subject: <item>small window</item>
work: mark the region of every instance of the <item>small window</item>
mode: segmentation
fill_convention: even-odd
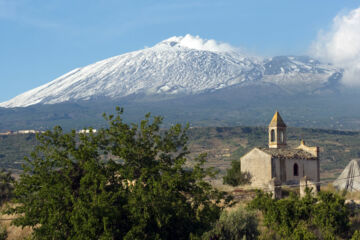
[[[293,172],[294,176],[298,176],[298,166],[295,162],[293,169]]]
[[[280,142],[283,143],[284,143],[284,132],[282,131],[280,131]]]
[[[275,140],[275,130],[271,130],[271,142],[274,142]]]

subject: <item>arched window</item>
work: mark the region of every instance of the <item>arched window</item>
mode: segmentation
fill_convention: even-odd
[[[284,143],[284,132],[282,131],[280,131],[280,143]]]
[[[274,142],[275,140],[275,131],[273,128],[271,131],[271,142]]]
[[[296,162],[293,167],[293,174],[294,176],[298,176],[298,166]]]

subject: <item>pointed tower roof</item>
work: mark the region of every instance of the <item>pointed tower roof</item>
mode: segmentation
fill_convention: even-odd
[[[269,127],[286,127],[286,125],[280,115],[278,111],[277,110],[273,117],[269,125]]]

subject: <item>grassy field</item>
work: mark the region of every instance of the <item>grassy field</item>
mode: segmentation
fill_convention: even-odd
[[[256,146],[264,148],[267,144],[267,127],[200,127],[189,129],[189,137],[190,159],[195,158],[198,154],[206,152],[208,156],[207,166],[218,168],[222,174],[229,167],[232,160],[237,160],[244,154]],[[336,178],[352,158],[360,157],[360,132],[317,129],[295,128],[288,128],[288,146],[295,147],[299,145],[301,139],[304,139],[307,145],[320,147],[321,165],[321,180],[332,179]],[[0,167],[11,169],[14,171],[21,169],[21,164],[24,163],[24,156],[28,156],[36,144],[36,139],[35,134],[18,134],[20,135],[0,136]]]

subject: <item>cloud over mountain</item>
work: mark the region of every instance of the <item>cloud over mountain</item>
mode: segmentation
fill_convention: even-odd
[[[352,86],[360,87],[360,80],[358,76],[360,75],[360,7],[345,14],[341,14],[336,16],[329,31],[321,31],[317,39],[312,46],[312,54],[316,57],[334,64],[345,69],[343,80],[343,83]]]
[[[234,47],[226,43],[219,42],[212,39],[203,39],[198,36],[193,36],[189,34],[188,34],[183,37],[172,37],[164,41],[175,43],[182,47],[186,47],[192,49],[208,51],[221,52],[225,52],[236,51],[238,50]]]

